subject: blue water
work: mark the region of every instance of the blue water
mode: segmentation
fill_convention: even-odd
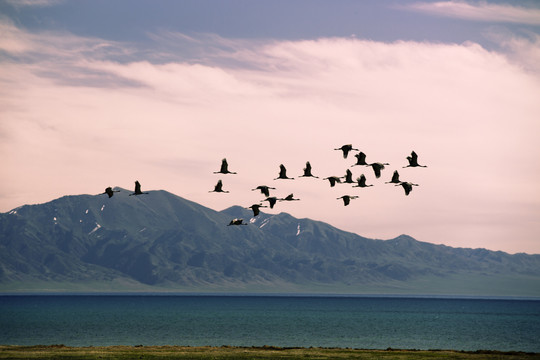
[[[268,345],[288,347],[344,347],[374,349],[398,348],[415,349],[494,350],[540,352],[540,300],[416,298],[381,297],[264,296],[153,296],[135,295],[117,296],[49,295],[45,296],[0,296],[0,344],[34,345],[39,344],[64,344],[70,346],[145,345],[188,345],[192,346],[211,345],[257,346]]]

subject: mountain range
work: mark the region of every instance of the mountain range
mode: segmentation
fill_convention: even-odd
[[[139,196],[129,196],[130,190],[116,188],[119,192],[109,199],[107,195],[87,195],[65,196],[44,204],[22,206],[0,215],[0,292],[43,291],[106,291],[315,293],[462,295],[495,296],[540,296],[540,255],[511,254],[483,249],[456,248],[418,241],[405,234],[389,240],[375,240],[340,230],[325,223],[308,219],[298,219],[286,213],[270,214],[262,212],[255,218],[250,210],[237,206],[220,211],[216,211],[162,190]],[[247,226],[227,226],[232,218],[244,218]]]

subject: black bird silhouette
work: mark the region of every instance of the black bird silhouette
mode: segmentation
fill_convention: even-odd
[[[343,196],[336,198],[339,199],[343,199],[344,205],[345,206],[349,205],[351,199],[355,199],[359,197],[357,196],[343,195]]]
[[[361,174],[361,176],[357,178],[357,185],[352,186],[355,187],[361,187],[361,188],[373,186],[372,184],[367,185],[366,182],[366,178],[364,174]]]
[[[309,161],[306,162],[306,167],[303,169],[304,171],[303,175],[299,176],[302,177],[311,177],[318,178],[318,177],[313,175],[312,172],[312,167]]]
[[[135,189],[134,193],[128,195],[135,195],[150,194],[147,192],[142,192],[141,190],[141,186],[139,182],[137,181],[135,181]]]
[[[226,158],[225,158],[221,160],[223,161],[222,162],[220,170],[216,172],[213,173],[215,174],[219,173],[226,174],[236,174],[236,172],[232,172],[228,170],[228,164]]]
[[[226,226],[237,225],[248,225],[248,224],[243,222],[243,219],[240,219],[236,218],[232,220],[231,220],[229,224]]]
[[[216,192],[229,193],[229,191],[226,191],[222,189],[223,184],[221,178],[217,183],[214,188],[215,189],[208,192]]]
[[[375,174],[376,178],[379,178],[381,175],[381,169],[382,171],[385,167],[385,165],[390,165],[387,163],[382,163],[378,162],[370,164]]]
[[[280,172],[278,177],[273,180],[282,179],[293,179],[295,178],[291,178],[287,177],[286,173],[286,169],[284,165],[282,163],[280,166]]]
[[[114,192],[120,192],[120,190],[114,190],[110,187],[107,187],[105,190],[105,192],[101,194],[107,194],[110,199],[114,194]]]
[[[348,153],[352,150],[360,151],[357,149],[353,148],[352,144],[347,144],[345,145],[344,145],[339,148],[333,149],[336,150],[341,150],[343,153],[343,158],[347,159]]]
[[[405,191],[405,195],[407,195],[407,197],[412,190],[414,185],[415,186],[419,186],[418,184],[414,184],[410,182],[401,182],[400,184],[396,184],[395,186],[399,186],[401,185]]]
[[[277,197],[268,197],[265,199],[261,201],[268,201],[271,209],[273,209],[273,208],[277,201],[278,200]]]
[[[412,151],[411,156],[407,156],[407,159],[409,163],[409,165],[403,167],[403,168],[410,167],[426,167],[428,166],[418,164],[418,155],[414,152],[416,151]]]
[[[294,196],[292,193],[290,194],[286,197],[285,198],[277,199],[280,201],[297,201],[301,199],[298,199],[294,198]]]
[[[260,204],[254,204],[247,208],[250,209],[253,211],[254,216],[258,216],[260,212],[259,208],[264,207],[266,208],[268,206],[264,206]]]
[[[348,169],[347,168],[346,172],[344,183],[355,183],[355,182],[352,177],[352,172]]]
[[[393,174],[392,179],[388,182],[384,182],[386,183],[390,183],[399,184],[402,182],[399,179],[399,174],[397,170],[395,170]]]
[[[269,189],[275,189],[274,187],[270,187],[265,185],[261,185],[251,190],[253,191],[258,190],[267,197],[269,197]]]
[[[335,176],[331,176],[323,179],[324,180],[329,180],[331,188],[332,187],[334,187],[336,183],[341,183],[340,177]]]
[[[369,165],[366,161],[366,154],[362,152],[359,153],[354,155],[357,159],[357,162],[350,166],[358,166],[356,165],[365,166],[369,166]]]

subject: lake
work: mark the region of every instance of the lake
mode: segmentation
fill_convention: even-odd
[[[409,297],[342,296],[164,295],[0,295],[0,344],[22,345],[49,344],[63,344],[69,346],[146,345],[234,346],[339,347],[374,349],[398,348],[403,349],[415,349],[490,350],[540,352],[540,300],[509,299],[435,298]]]

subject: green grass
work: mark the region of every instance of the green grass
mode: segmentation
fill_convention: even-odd
[[[67,347],[63,345],[56,345],[40,346],[0,346],[0,359],[369,359],[470,359],[499,359],[503,360],[526,359],[540,359],[540,353],[507,352],[487,351],[468,352],[439,350],[399,350],[395,349],[379,350],[369,350],[342,348],[284,348],[268,346],[258,347],[232,347],[228,346],[216,347],[155,346],[120,346],[98,347]]]

